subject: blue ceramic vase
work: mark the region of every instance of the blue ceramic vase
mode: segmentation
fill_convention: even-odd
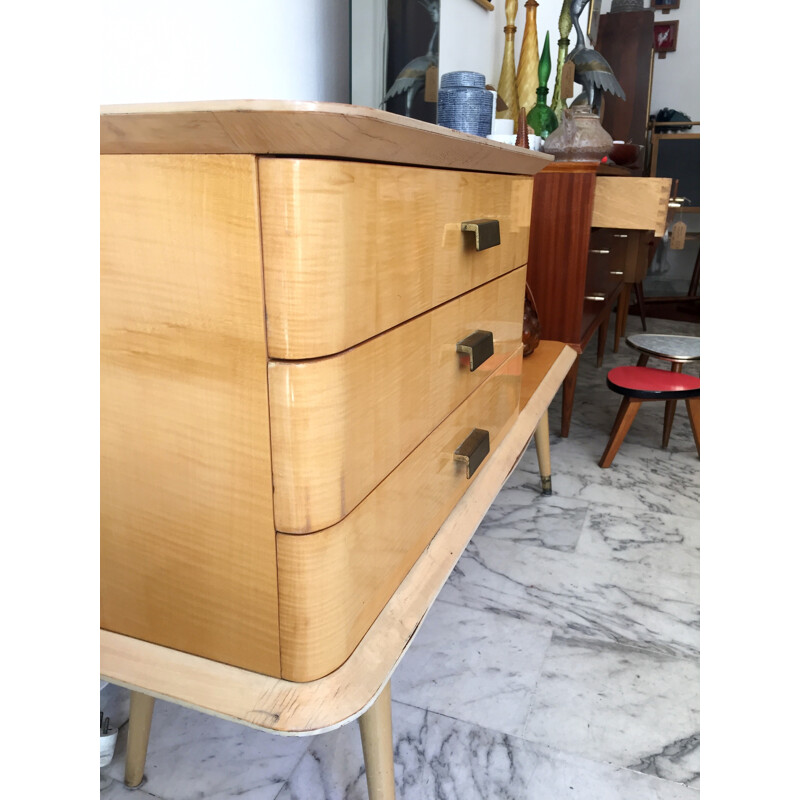
[[[438,94],[437,113],[437,124],[459,131],[485,137],[492,132],[493,94],[485,88],[485,75],[468,71],[458,71],[443,74]]]

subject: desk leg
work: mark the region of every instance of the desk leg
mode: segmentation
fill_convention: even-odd
[[[603,321],[598,328],[597,357],[597,366],[598,368],[602,366],[606,341],[610,315],[610,308]]]
[[[390,683],[387,683],[383,690],[370,709],[359,718],[359,722],[366,772],[369,800],[394,800],[395,794]]]
[[[550,452],[548,411],[546,408],[534,432],[534,438],[537,454],[543,495],[552,495]]]
[[[573,363],[563,382],[562,399],[561,436],[565,438],[568,436],[574,400],[577,378],[578,367],[580,359],[580,354]]]
[[[135,691],[130,692],[130,714],[129,719],[124,782],[127,787],[134,788],[140,785],[144,777],[144,771],[154,703],[154,697]]]
[[[620,339],[625,335],[630,299],[631,287],[631,283],[625,282],[623,286],[619,297],[616,316],[615,336],[613,350],[614,353],[618,352]]]

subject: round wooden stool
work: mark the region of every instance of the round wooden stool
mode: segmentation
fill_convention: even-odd
[[[699,438],[699,409],[700,381],[698,377],[670,371],[641,366],[625,366],[612,369],[607,375],[607,386],[623,397],[607,446],[599,462],[599,467],[606,468],[610,466],[640,407],[643,402],[656,401],[677,402],[680,398],[685,400],[698,455],[700,451]]]
[[[635,334],[626,338],[626,344],[641,352],[637,366],[645,366],[651,356],[671,363],[672,372],[681,372],[684,364],[700,360],[700,338],[691,336],[659,334]],[[677,401],[666,401],[662,442],[662,447],[666,448],[668,444]]]

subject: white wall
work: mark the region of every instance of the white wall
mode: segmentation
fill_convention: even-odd
[[[102,16],[100,35],[100,104],[173,101],[236,99],[287,99],[313,101],[349,102],[349,3],[329,0],[305,0],[296,3],[283,0],[160,0],[118,0],[101,4]]]

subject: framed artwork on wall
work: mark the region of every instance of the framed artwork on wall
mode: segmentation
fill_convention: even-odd
[[[652,6],[653,10],[660,10],[663,14],[667,14],[672,10],[680,8],[680,0],[652,0]]]
[[[665,58],[667,52],[671,52],[676,51],[678,30],[678,20],[666,22],[656,22],[654,25],[654,49],[659,58]]]

